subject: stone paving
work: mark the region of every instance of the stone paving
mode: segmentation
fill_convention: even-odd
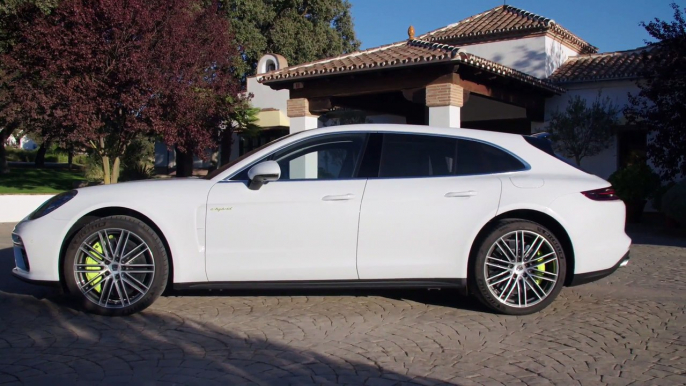
[[[667,385],[686,384],[686,241],[635,234],[630,265],[602,281],[564,290],[552,306],[537,315],[514,317],[491,314],[472,301],[451,291],[299,292],[198,292],[166,295],[143,313],[125,318],[108,318],[86,314],[74,309],[69,299],[50,289],[23,284],[9,276],[13,265],[9,234],[11,224],[0,224],[0,384],[223,384],[279,384],[429,385],[438,384],[475,385],[537,385],[552,384]]]

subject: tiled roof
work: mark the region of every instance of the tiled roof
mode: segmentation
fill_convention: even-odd
[[[427,33],[419,37],[420,39],[435,42],[443,42],[458,45],[470,44],[489,41],[501,40],[532,33],[550,33],[577,49],[581,53],[597,53],[597,48],[575,35],[552,20],[508,5],[503,5],[473,16],[456,23]]]
[[[549,80],[558,83],[563,83],[604,80],[631,79],[640,77],[643,68],[642,55],[646,48],[640,48],[635,50],[614,52],[598,54],[582,55],[571,57],[550,76]]]
[[[505,77],[512,78],[555,93],[562,93],[566,90],[551,83],[497,63],[462,51],[457,47],[450,45],[430,42],[417,39],[414,39],[343,55],[336,57],[295,66],[264,74],[257,80],[261,82],[268,83],[282,81],[287,79],[320,77],[332,74],[369,71],[385,68],[404,67],[439,62],[454,62],[481,69]]]

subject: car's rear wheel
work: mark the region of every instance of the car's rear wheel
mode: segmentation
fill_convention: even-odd
[[[64,278],[69,291],[79,299],[86,310],[103,315],[128,315],[143,310],[153,303],[165,289],[168,276],[168,263],[166,251],[160,237],[146,224],[135,218],[127,216],[110,216],[93,221],[80,230],[72,240],[66,252],[63,269]]]
[[[563,287],[566,270],[566,264],[564,251],[557,237],[549,230],[540,224],[525,220],[505,220],[496,222],[479,246],[472,265],[472,290],[483,304],[494,310],[505,314],[522,315],[537,312],[551,304]]]

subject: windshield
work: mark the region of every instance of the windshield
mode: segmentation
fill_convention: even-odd
[[[250,156],[265,148],[294,135],[295,133],[286,135],[263,145],[242,155],[226,164],[218,168],[212,172],[207,174],[204,178],[207,179],[212,179],[222,173],[229,168],[240,162]]]

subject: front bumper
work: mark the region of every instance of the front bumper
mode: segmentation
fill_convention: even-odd
[[[599,280],[608,276],[615,272],[618,268],[623,267],[627,265],[630,259],[630,254],[628,251],[615,265],[607,269],[597,271],[575,274],[569,286],[575,286],[584,284]]]
[[[69,222],[53,219],[50,215],[35,220],[19,222],[12,233],[15,267],[12,272],[14,276],[26,281],[39,284],[44,283],[59,282],[60,278],[59,271],[59,258],[63,240],[69,228]]]
[[[61,287],[60,281],[52,281],[34,280],[27,277],[22,271],[15,267],[12,271],[12,275],[16,278],[24,282],[31,284],[44,286],[55,287]]]

